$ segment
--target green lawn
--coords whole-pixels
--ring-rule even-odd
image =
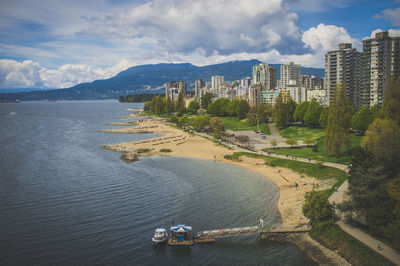
[[[245,130],[256,130],[258,126],[254,125],[249,125],[246,120],[247,119],[242,119],[242,120],[236,117],[217,117],[225,121],[225,129],[236,131]],[[259,129],[265,134],[270,135],[269,124],[261,124],[260,126],[259,124]]]
[[[290,127],[279,129],[279,134],[284,137],[286,138],[290,138],[300,140],[304,140],[308,138],[317,139],[325,135],[324,129],[318,128],[311,128],[304,126],[290,126]]]
[[[295,156],[303,158],[307,158],[315,160],[322,156],[322,161],[344,164],[350,164],[352,156],[352,152],[354,148],[359,147],[361,143],[362,137],[352,134],[351,137],[351,146],[348,150],[343,153],[343,155],[337,158],[333,155],[326,152],[324,130],[322,129],[316,129],[300,126],[293,126],[280,130],[281,135],[287,138],[294,138],[299,140],[303,140],[308,138],[312,138],[317,141],[317,145],[318,151],[314,153],[312,147],[278,148],[280,149],[264,149],[264,151],[269,152],[277,152],[284,155]]]
[[[337,180],[331,189],[323,191],[329,196],[334,192],[334,188],[335,186],[339,187],[347,178],[347,174],[343,171],[336,168],[326,166],[322,166],[315,164],[311,164],[303,162],[284,159],[263,155],[245,152],[235,152],[230,156],[226,159],[237,159],[241,156],[247,156],[247,157],[264,159],[268,165],[273,166],[277,166],[291,169],[296,172],[320,179],[328,179],[333,178]]]

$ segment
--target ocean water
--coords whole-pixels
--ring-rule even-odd
[[[155,265],[237,265],[307,265],[308,261],[295,245],[259,240],[257,236],[235,237],[219,239],[213,244],[195,245],[191,247],[153,247],[151,243],[152,234],[157,227],[168,227],[173,223],[190,223],[195,233],[202,230],[257,225],[261,217],[267,226],[280,225],[280,217],[276,205],[280,193],[275,185],[266,178],[246,169],[218,162],[177,157],[148,157],[134,163],[125,163],[119,159],[119,154],[99,147],[103,144],[117,143],[157,137],[156,134],[117,134],[97,132],[106,128],[118,128],[118,126],[106,126],[105,123],[119,121],[118,117],[128,114],[127,108],[143,106],[139,104],[121,104],[116,101],[45,102],[25,102],[18,104],[0,104],[0,265],[7,265]]]

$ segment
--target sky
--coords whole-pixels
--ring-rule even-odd
[[[257,59],[266,63],[279,64],[291,61],[309,67],[324,67],[324,56],[327,51],[337,48],[339,43],[348,42],[361,51],[363,39],[372,37],[375,32],[388,30],[391,36],[400,36],[400,0],[152,0],[96,0],[0,0],[0,91],[27,88],[45,89],[54,88],[67,88],[83,82],[109,78],[130,67],[137,65],[163,63],[182,63],[187,62],[200,66],[236,60]]]

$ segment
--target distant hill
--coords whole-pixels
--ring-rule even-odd
[[[117,99],[122,95],[145,93],[163,93],[163,84],[172,80],[183,80],[188,82],[189,89],[194,87],[195,80],[201,78],[209,83],[212,75],[218,75],[225,76],[225,81],[231,81],[240,79],[244,77],[250,77],[253,65],[261,63],[259,60],[248,60],[246,61],[235,61],[218,64],[199,67],[188,63],[176,64],[168,64],[164,63],[160,64],[135,66],[121,72],[112,78],[103,80],[98,80],[88,83],[82,83],[70,88],[43,91],[36,91],[4,94],[0,94],[0,101],[11,101],[18,99],[23,101],[30,100],[41,100],[45,99],[52,100],[80,100],[103,99]],[[304,74],[315,75],[321,78],[324,74],[324,69],[316,68],[302,68],[300,73]],[[270,64],[277,68],[277,73],[278,79],[280,74],[280,65],[276,64]]]

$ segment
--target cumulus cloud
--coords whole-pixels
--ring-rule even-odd
[[[37,62],[31,60],[27,60],[20,62],[14,60],[2,59],[0,62],[0,89],[11,89],[34,88],[38,89],[51,88],[67,88],[83,82],[90,82],[97,79],[104,79],[109,78],[115,75],[133,65],[133,63],[126,60],[124,60],[112,67],[106,68],[93,68],[92,66],[67,64],[61,66],[55,69],[48,69],[42,66]]]
[[[133,65],[168,62],[173,63],[189,62],[198,65],[214,64],[234,60],[258,59],[267,63],[285,63],[290,60],[305,66],[323,67],[325,51],[337,48],[340,42],[349,42],[358,47],[358,41],[352,38],[344,28],[331,25],[320,24],[303,31],[299,29],[298,15],[293,11],[301,9],[312,12],[345,5],[348,0],[270,0],[266,1],[252,0],[160,0],[116,3],[105,0],[98,0],[95,6],[89,1],[70,0],[61,4],[48,0],[36,2],[21,0],[8,3],[4,9],[0,9],[0,36],[9,36],[11,41],[0,41],[0,57],[5,58],[24,58],[31,59],[26,61],[0,60],[0,88],[65,88],[84,82],[108,78]],[[25,28],[21,26],[21,16],[27,21]],[[13,39],[24,35],[24,40]]]
[[[189,53],[197,49],[201,49],[209,55],[215,52],[219,54],[228,54],[240,52],[264,52],[268,49],[277,49],[284,53],[304,53],[304,47],[301,42],[301,34],[298,27],[298,17],[286,7],[281,0],[262,1],[254,0],[235,0],[229,1],[217,0],[192,1],[180,0],[170,1],[157,0],[131,8],[124,12],[107,16],[91,17],[86,19],[91,26],[79,32],[79,34],[107,37],[133,39],[147,37],[156,39],[154,48],[171,53]]]
[[[306,31],[304,33],[302,37],[303,42],[313,50],[316,51],[326,51],[338,48],[338,43],[351,43],[356,46],[358,45],[358,40],[351,38],[351,37],[345,28],[332,25],[326,25],[322,23],[316,27],[312,27]]]
[[[392,29],[388,29],[390,30],[387,30],[389,34],[390,37],[400,37],[400,30]],[[375,38],[375,34],[379,32],[383,32],[383,30],[379,28],[374,30],[373,30],[370,35],[371,36],[364,37],[363,39]]]
[[[348,6],[350,2],[347,0],[334,0],[336,1],[328,0],[285,0],[284,2],[288,4],[293,10],[303,10],[309,12],[320,12],[325,10],[329,10],[333,8],[342,8]]]
[[[261,29],[267,37],[268,34],[271,48],[260,51],[256,49],[252,51],[240,51],[228,53],[220,53],[215,50],[211,52],[202,47],[198,47],[190,51],[180,51],[176,52],[162,51],[145,51],[134,58],[136,60],[121,60],[116,64],[110,67],[97,67],[86,64],[64,64],[59,67],[50,69],[43,66],[38,63],[31,60],[20,62],[13,60],[0,59],[0,89],[21,88],[67,88],[83,82],[90,82],[97,79],[104,79],[109,78],[130,67],[137,64],[142,63],[177,62],[190,62],[197,65],[203,65],[219,63],[235,60],[247,60],[255,58],[268,63],[284,63],[291,61],[307,66],[323,67],[324,63],[324,56],[326,52],[333,49],[337,49],[339,43],[347,42],[352,43],[355,47],[359,47],[359,42],[350,36],[346,29],[332,25],[326,25],[322,23],[315,27],[312,27],[303,33],[298,37],[305,48],[308,52],[301,54],[283,52],[273,47],[275,43],[279,43],[282,35],[270,32],[268,28]],[[242,34],[240,37],[249,43],[258,42],[250,36],[246,36]],[[400,31],[390,30],[391,34],[399,34]]]
[[[0,88],[38,88],[43,87],[43,83],[40,77],[40,73],[41,67],[39,63],[30,60],[26,60],[22,62],[18,62],[13,60],[2,59],[4,60],[0,60]]]
[[[393,9],[386,9],[384,10],[380,13],[375,15],[374,18],[379,19],[384,18],[390,20],[394,27],[395,26],[400,26],[400,7]]]

